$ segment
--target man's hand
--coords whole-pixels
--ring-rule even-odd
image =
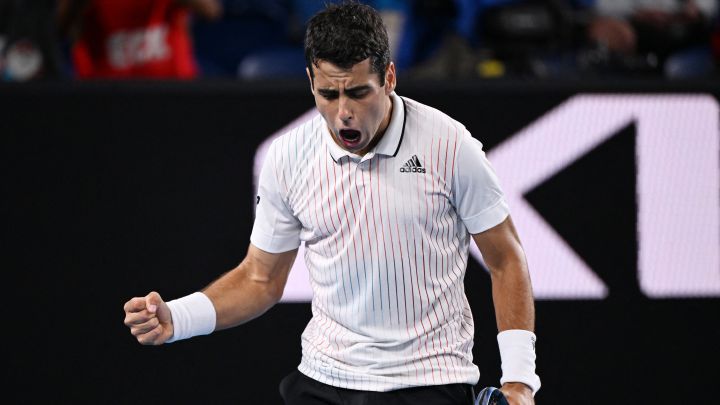
[[[534,401],[531,388],[526,385],[522,383],[506,383],[502,385],[500,390],[502,391],[510,405],[534,405]]]
[[[174,331],[170,309],[157,292],[152,292],[144,297],[135,297],[126,302],[124,306],[125,316],[124,324],[130,328],[132,335],[136,337],[139,343],[146,345],[160,345],[164,343],[173,336]]]

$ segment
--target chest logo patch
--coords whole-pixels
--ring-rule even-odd
[[[400,169],[400,173],[426,173],[426,169],[422,165],[417,155],[413,155]]]

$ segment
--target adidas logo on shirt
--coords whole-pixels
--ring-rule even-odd
[[[417,155],[413,155],[400,169],[400,173],[426,173],[426,169],[422,167]]]

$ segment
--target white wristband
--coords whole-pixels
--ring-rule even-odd
[[[199,335],[207,335],[214,331],[216,324],[216,311],[210,299],[203,292],[197,292],[181,298],[167,302],[171,312],[174,331],[173,336],[165,343],[169,343]]]
[[[501,366],[503,374],[500,383],[504,384],[508,382],[519,382],[528,385],[532,390],[534,395],[540,389],[541,385],[540,379],[535,372],[535,359],[536,361],[535,347],[536,335],[528,330],[508,330],[500,332],[497,337],[502,364]]]

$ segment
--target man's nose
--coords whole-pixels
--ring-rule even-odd
[[[345,97],[340,97],[339,101],[339,105],[338,114],[340,120],[346,123],[352,119],[353,115],[349,100]]]

